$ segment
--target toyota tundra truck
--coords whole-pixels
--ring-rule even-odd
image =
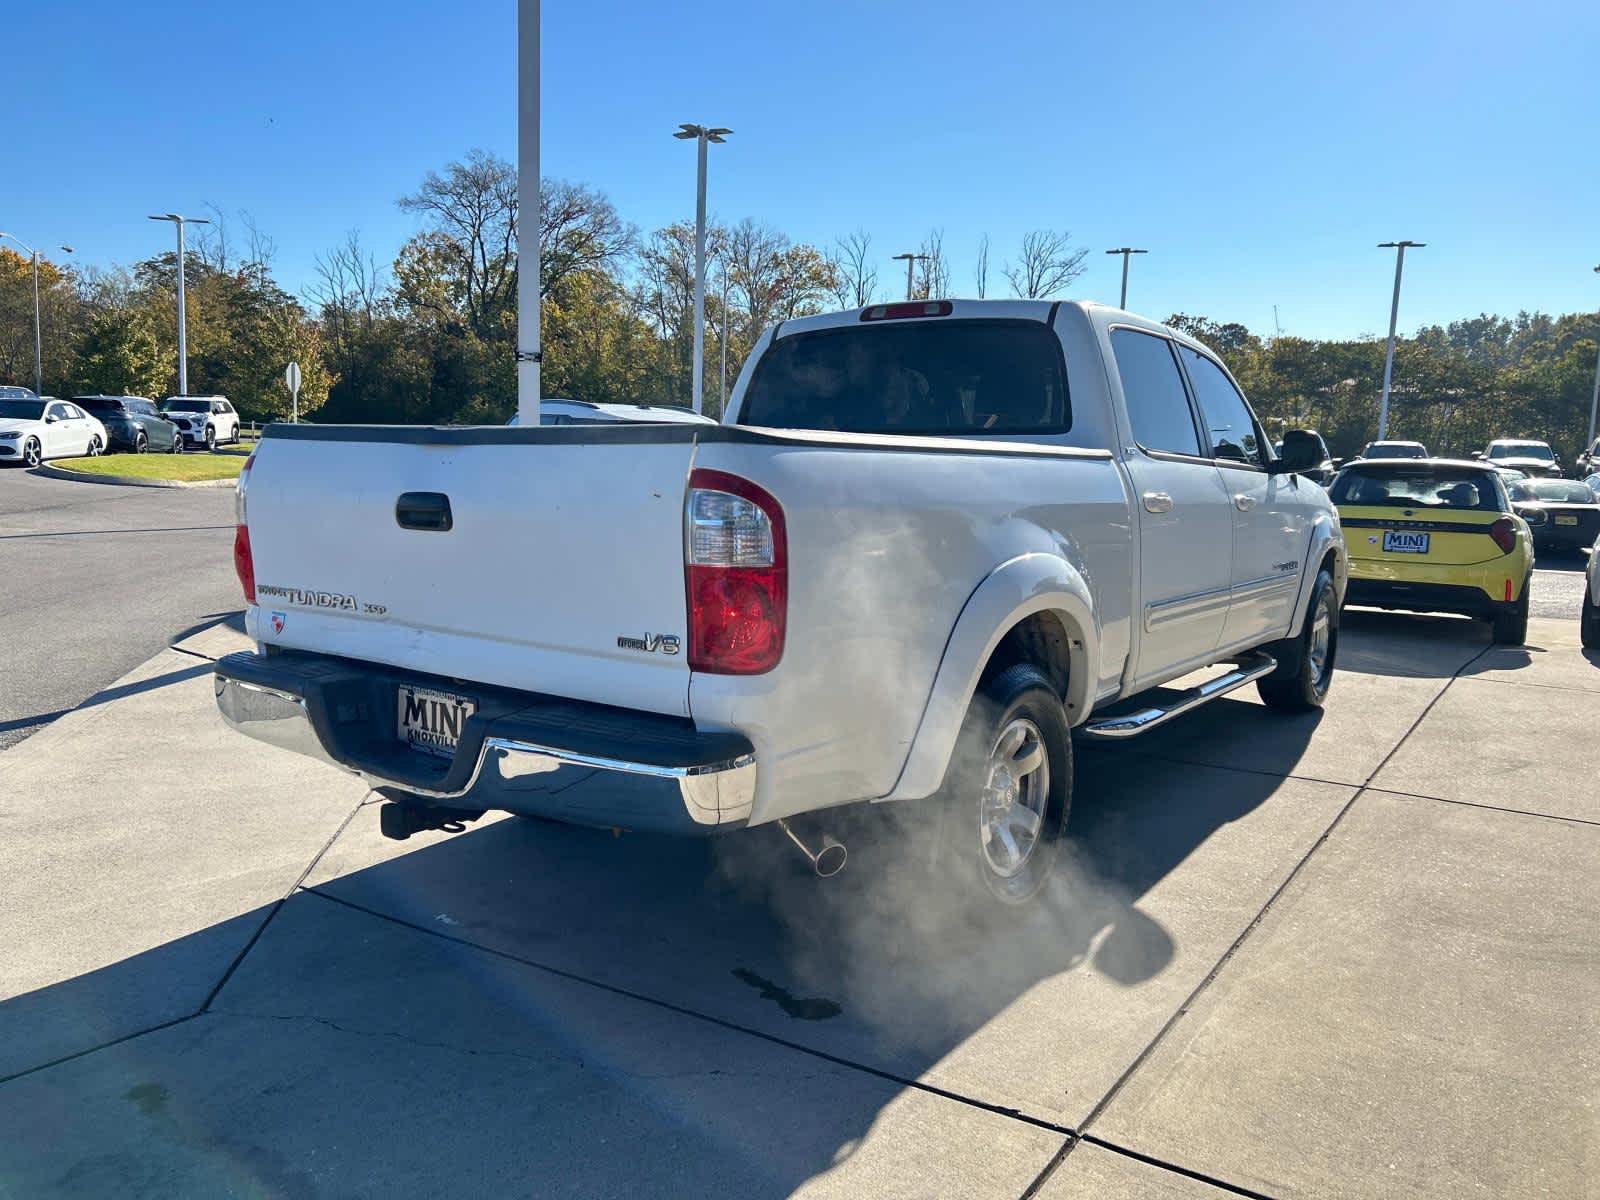
[[[1311,474],[1321,465],[1316,436],[1290,430],[1277,454],[1229,372],[1203,344],[1128,312],[1080,302],[943,300],[887,304],[783,322],[764,333],[743,367],[722,423],[557,427],[270,426],[239,480],[235,560],[255,650],[216,663],[216,698],[223,717],[244,734],[336,764],[386,796],[385,830],[399,836],[443,815],[501,810],[598,827],[704,835],[779,822],[825,874],[843,861],[836,842],[805,845],[789,819],[856,802],[927,806],[952,869],[1001,903],[1025,903],[1047,879],[1066,831],[1073,790],[1073,738],[1128,739],[1251,682],[1268,708],[1294,713],[1322,706],[1334,671],[1347,558],[1336,511]]]

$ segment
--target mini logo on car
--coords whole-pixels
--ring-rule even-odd
[[[274,634],[281,634],[284,628],[286,621],[286,614],[283,612],[275,611],[270,614],[270,622],[272,630]]]
[[[641,637],[617,636],[617,644],[619,648],[648,652],[659,652],[669,655],[676,655],[680,648],[680,638],[674,635],[667,635],[646,633]]]

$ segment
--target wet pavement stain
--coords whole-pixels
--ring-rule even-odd
[[[134,1102],[145,1117],[154,1117],[165,1111],[168,1095],[167,1089],[162,1085],[154,1083],[141,1083],[129,1089],[125,1094],[124,1098]]]
[[[797,997],[781,986],[745,968],[736,968],[731,973],[740,981],[758,990],[762,998],[774,1001],[788,1016],[803,1020],[823,1020],[840,1015],[841,1007],[834,1001],[818,997]]]

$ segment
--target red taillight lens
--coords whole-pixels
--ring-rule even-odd
[[[255,577],[250,539],[247,526],[237,525],[233,551],[234,567],[246,600],[250,604],[256,603]]]
[[[723,674],[758,674],[772,669],[781,659],[785,637],[787,602],[787,560],[786,531],[782,509],[768,492],[747,480],[715,470],[693,470],[685,510],[685,577],[688,614],[688,662],[692,671]]]
[[[1516,543],[1516,533],[1514,525],[1510,518],[1502,517],[1491,525],[1488,530],[1489,534],[1503,553],[1511,553]]]

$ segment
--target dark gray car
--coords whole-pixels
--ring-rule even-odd
[[[74,402],[100,420],[106,429],[109,441],[108,448],[141,453],[152,451],[175,453],[183,453],[184,439],[174,424],[162,416],[152,400],[143,397],[95,395],[74,397]]]

